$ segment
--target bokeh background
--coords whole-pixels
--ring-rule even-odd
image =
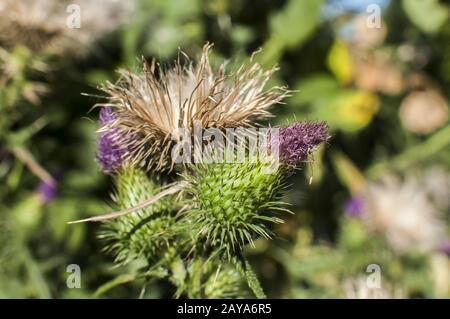
[[[141,56],[168,65],[176,59],[180,48],[189,56],[198,56],[205,41],[214,43],[211,59],[217,65],[228,59],[230,65],[236,64],[261,48],[255,58],[267,68],[277,64],[280,68],[269,85],[286,85],[293,90],[292,96],[272,110],[276,116],[271,123],[279,126],[296,120],[326,120],[330,126],[332,138],[291,181],[292,189],[285,197],[294,212],[276,231],[278,237],[271,241],[259,241],[256,248],[246,251],[270,298],[450,298],[449,224],[450,192],[450,126],[449,122],[450,72],[450,2],[434,0],[363,1],[331,0],[209,0],[172,0],[98,1],[0,0],[0,298],[84,298],[99,297],[122,298],[165,298],[173,296],[173,286],[163,282],[147,283],[137,279],[133,266],[116,268],[98,238],[98,224],[66,225],[67,221],[107,212],[112,190],[110,177],[101,174],[95,160],[97,112],[92,106],[101,100],[98,84],[117,80],[119,67],[139,71]],[[81,289],[67,288],[67,267],[72,263],[81,267]],[[67,28],[69,3],[79,3],[81,8],[81,28]]]

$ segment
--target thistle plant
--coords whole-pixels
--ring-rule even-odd
[[[223,298],[246,297],[248,289],[242,288],[245,282],[256,297],[261,298],[265,296],[257,277],[245,255],[244,248],[253,246],[256,239],[270,239],[273,234],[272,225],[283,222],[283,213],[290,212],[281,200],[287,177],[295,172],[319,144],[329,139],[326,123],[295,123],[286,127],[269,128],[263,144],[259,146],[260,156],[252,157],[248,146],[244,148],[244,155],[238,159],[236,150],[226,151],[227,162],[205,160],[178,163],[171,157],[173,148],[186,136],[179,129],[193,129],[198,122],[202,130],[215,129],[224,136],[227,129],[256,126],[256,120],[271,117],[268,108],[280,102],[290,93],[284,88],[276,87],[266,90],[264,85],[275,70],[263,71],[260,65],[250,59],[234,73],[227,73],[224,65],[216,69],[209,64],[208,55],[211,45],[205,45],[199,64],[189,60],[184,66],[178,61],[173,69],[155,71],[155,65],[144,64],[142,75],[120,70],[121,77],[116,84],[108,84],[101,89],[108,94],[106,103],[101,103],[97,160],[105,173],[112,175],[116,190],[113,196],[116,212],[83,220],[104,222],[100,236],[105,242],[105,249],[113,254],[118,265],[126,265],[138,259],[145,260],[145,266],[141,266],[141,275],[149,280],[153,277],[167,280],[175,286],[175,296]],[[205,149],[210,149],[214,143],[206,143]]]
[[[228,259],[240,254],[241,249],[249,243],[252,247],[255,238],[271,238],[271,232],[267,224],[284,222],[278,216],[280,212],[290,212],[285,208],[286,204],[280,201],[280,196],[286,186],[284,182],[286,177],[292,173],[292,169],[305,160],[315,147],[328,138],[326,127],[324,123],[296,123],[290,126],[281,128],[279,138],[277,142],[280,152],[276,154],[269,154],[264,158],[255,161],[247,158],[240,163],[207,164],[191,165],[189,173],[183,177],[190,183],[187,192],[190,196],[191,209],[188,214],[192,221],[196,235],[196,240],[211,246],[218,252],[223,252]],[[281,161],[277,164],[278,156]]]

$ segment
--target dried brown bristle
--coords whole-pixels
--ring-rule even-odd
[[[275,68],[265,71],[252,58],[241,66],[234,73],[226,74],[224,63],[216,71],[210,65],[208,54],[212,45],[205,44],[199,63],[194,63],[189,59],[187,64],[181,64],[178,59],[173,68],[167,71],[158,66],[158,75],[155,74],[155,67],[143,61],[143,73],[137,74],[124,70],[120,70],[120,78],[116,84],[109,83],[101,88],[108,96],[108,101],[98,105],[112,107],[117,119],[108,126],[122,130],[127,134],[132,134],[141,138],[129,140],[128,150],[130,150],[129,159],[132,163],[151,169],[161,170],[173,167],[170,157],[171,146],[181,139],[178,128],[193,130],[194,123],[198,123],[202,129],[214,127],[220,129],[255,125],[254,121],[270,117],[269,107],[280,102],[289,93],[285,88],[274,87],[264,91],[265,85],[274,72]]]

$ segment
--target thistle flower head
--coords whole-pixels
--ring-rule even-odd
[[[208,55],[211,45],[205,45],[199,63],[190,62],[183,65],[178,61],[169,71],[159,68],[156,73],[155,66],[144,63],[143,74],[136,74],[122,70],[120,80],[115,84],[108,84],[102,88],[108,94],[108,101],[104,105],[112,106],[117,117],[112,126],[122,130],[133,132],[138,138],[129,141],[130,157],[133,163],[143,163],[149,169],[161,170],[173,166],[170,156],[170,148],[182,138],[179,129],[193,130],[195,122],[203,129],[214,127],[219,129],[253,125],[254,121],[271,116],[268,111],[269,107],[279,102],[289,93],[285,90],[277,87],[265,91],[264,87],[275,69],[263,71],[260,65],[250,60],[233,73],[225,73],[225,65],[213,70],[209,62]]]
[[[116,128],[109,128],[108,125],[115,120],[115,116],[110,108],[105,107],[100,110],[99,122],[102,127],[99,134],[99,138],[97,142],[97,160],[102,169],[105,173],[112,173],[117,171],[122,167],[128,153],[127,141],[128,137],[127,135]]]
[[[93,1],[89,0],[3,0],[0,6],[0,43],[5,46],[23,45],[34,51],[58,54],[84,51],[79,48],[86,48],[91,43],[105,34],[114,30],[128,18],[134,7],[134,1],[100,0]],[[80,11],[82,27],[68,27],[68,13],[69,5],[77,5]],[[76,19],[76,11],[71,11]],[[69,50],[75,48],[78,50]]]
[[[301,123],[295,123],[287,127],[279,129],[279,154],[282,162],[289,165],[296,165],[305,160],[308,155],[321,143],[327,141],[329,137],[326,124],[324,123],[316,123],[305,122]]]

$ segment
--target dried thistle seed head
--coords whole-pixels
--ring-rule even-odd
[[[134,7],[134,1],[101,0],[3,0],[0,6],[0,43],[5,46],[11,46],[23,45],[34,51],[41,51],[58,54],[74,52],[78,54],[85,51],[88,45],[103,35],[114,30],[128,18]],[[70,26],[71,12],[74,18],[78,18],[76,11],[69,11],[69,5],[77,5],[80,10],[80,25]]]
[[[449,105],[443,95],[437,91],[432,89],[428,89],[423,91],[412,91],[402,102],[399,111],[399,115],[403,126],[409,131],[417,134],[424,135],[429,134],[446,124],[449,118]]]
[[[130,149],[134,150],[130,157],[134,163],[144,164],[149,169],[161,170],[174,167],[170,155],[170,148],[183,137],[179,129],[193,130],[195,123],[203,129],[215,127],[220,129],[254,125],[254,121],[271,116],[267,108],[279,102],[289,93],[284,89],[276,87],[264,91],[264,86],[275,70],[263,71],[260,65],[251,59],[233,73],[225,74],[225,64],[214,70],[209,63],[208,55],[211,45],[205,45],[200,60],[196,63],[192,61],[182,65],[178,60],[172,69],[166,70],[160,67],[155,74],[155,67],[144,62],[143,74],[136,74],[124,70],[120,71],[121,77],[116,84],[108,84],[102,88],[108,94],[108,101],[104,105],[112,106],[117,117],[112,126],[135,133],[139,138],[130,141]]]
[[[369,230],[383,235],[394,251],[398,253],[404,253],[414,251],[427,252],[435,250],[446,240],[445,227],[440,211],[434,206],[422,184],[414,176],[406,176],[404,181],[401,181],[399,177],[394,175],[386,175],[378,182],[369,184],[368,188],[364,194],[364,203],[363,210],[361,215],[362,221]]]
[[[278,199],[283,186],[283,169],[268,173],[270,163],[245,161],[242,163],[212,164],[201,164],[192,166],[192,174],[186,174],[185,178],[191,183],[187,191],[191,198],[189,204],[191,208],[187,216],[191,222],[194,235],[196,240],[220,251],[225,257],[230,258],[247,244],[253,244],[253,240],[259,237],[270,238],[270,232],[267,224],[283,222],[276,216],[277,212],[286,210]]]
[[[34,81],[34,79],[48,72],[49,68],[46,62],[38,57],[26,47],[20,46],[9,51],[0,47],[0,87],[4,88],[5,87],[12,86],[20,92],[20,95],[15,95],[5,101],[3,105],[9,105],[11,106],[15,104],[16,99],[22,98],[35,105],[41,104],[40,97],[49,91],[49,87],[43,82]],[[26,81],[22,81],[25,75]]]
[[[47,0],[39,0],[35,1],[29,0],[21,0],[17,1],[11,0],[5,0],[0,6],[0,40],[2,44],[11,47],[18,45],[23,45],[34,51],[39,51],[58,38],[62,36],[65,26],[62,14],[57,16],[55,12],[64,12],[60,2]],[[53,16],[53,19],[49,18]]]
[[[329,138],[327,125],[322,122],[317,123],[309,122],[298,122],[284,128],[280,128],[279,135],[279,153],[281,162],[290,165],[297,165],[306,159],[308,155],[314,151],[321,142],[326,142]]]

